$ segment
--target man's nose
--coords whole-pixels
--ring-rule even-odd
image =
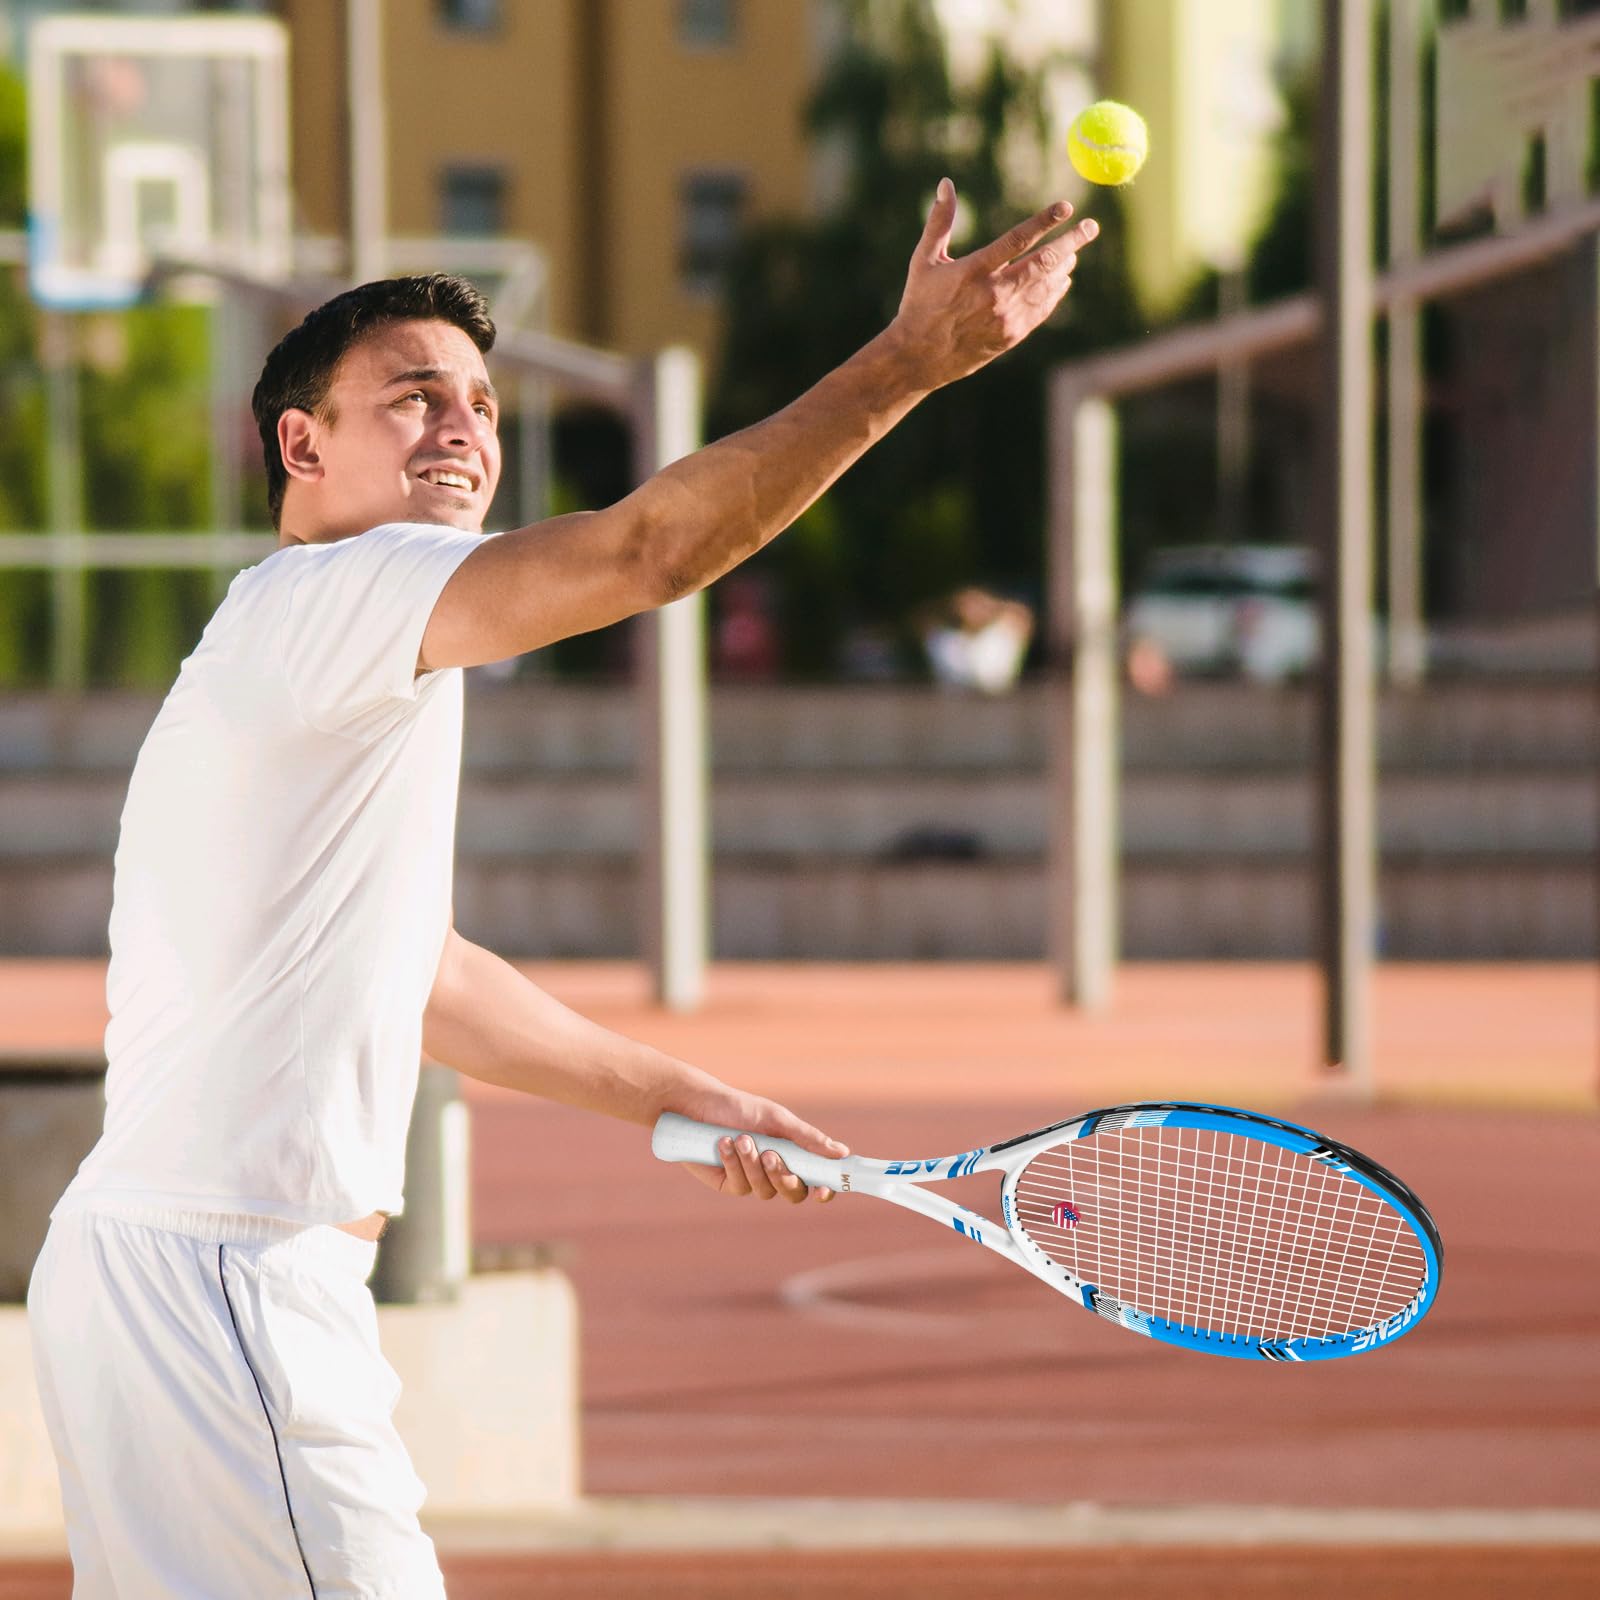
[[[492,429],[487,419],[480,415],[471,399],[463,399],[449,405],[439,417],[440,437],[447,443],[475,448]]]

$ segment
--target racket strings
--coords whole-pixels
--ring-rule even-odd
[[[1197,1330],[1266,1340],[1331,1336],[1370,1327],[1407,1306],[1426,1279],[1423,1249],[1404,1217],[1364,1185],[1325,1161],[1232,1132],[1154,1126],[1125,1128],[1048,1148],[1021,1172],[1015,1194],[1019,1226],[1053,1261],[1125,1305]]]

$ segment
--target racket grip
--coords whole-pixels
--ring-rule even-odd
[[[674,1113],[663,1113],[657,1121],[652,1134],[652,1152],[659,1160],[721,1167],[722,1161],[717,1149],[719,1139],[742,1137],[741,1130],[702,1123]],[[751,1137],[760,1151],[774,1151],[783,1159],[790,1172],[806,1184],[838,1190],[843,1183],[844,1163],[814,1154],[787,1140],[751,1133]]]

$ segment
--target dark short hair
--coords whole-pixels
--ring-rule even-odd
[[[288,480],[277,437],[278,420],[287,409],[302,409],[316,414],[324,405],[338,365],[347,352],[376,329],[398,321],[433,320],[448,322],[464,331],[482,353],[488,354],[497,334],[483,294],[470,281],[457,276],[434,274],[373,281],[342,293],[308,314],[268,355],[252,397],[252,407],[262,444],[273,527],[279,526]]]

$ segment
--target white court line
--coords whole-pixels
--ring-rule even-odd
[[[930,1281],[938,1282],[940,1267],[949,1275],[953,1252],[946,1248],[847,1259],[786,1277],[779,1285],[779,1297],[786,1306],[824,1321],[880,1333],[899,1333],[914,1337],[953,1337],[970,1333],[975,1319],[970,1313],[921,1311],[886,1306],[855,1304],[850,1296],[869,1291],[879,1292],[899,1281],[926,1291]],[[954,1263],[964,1265],[958,1255]]]
[[[900,1285],[922,1298],[948,1293],[955,1302],[966,1292],[990,1294],[992,1285],[1010,1285],[1016,1277],[1004,1264],[980,1251],[937,1248],[845,1259],[784,1278],[777,1289],[782,1303],[802,1314],[836,1325],[874,1333],[925,1339],[981,1338],[990,1353],[1000,1346],[1008,1353],[1016,1353],[1015,1312],[1012,1308],[939,1311],[857,1303],[853,1296],[870,1294],[876,1303]],[[1027,1349],[1045,1351],[1056,1349],[1057,1339],[1040,1337],[1034,1324],[1020,1329]],[[1029,1278],[1018,1297],[1027,1298],[1029,1286],[1036,1290],[1040,1310],[1047,1316],[1057,1308],[1050,1303],[1051,1290]],[[1065,1296],[1055,1295],[1063,1312],[1071,1308]],[[1000,1323],[1013,1331],[1001,1334]]]
[[[1191,1546],[1222,1547],[1421,1545],[1451,1547],[1536,1546],[1594,1546],[1600,1553],[1600,1513],[1590,1511],[1449,1509],[1424,1511],[1369,1508],[1338,1509],[1240,1505],[1110,1507],[1084,1502],[1036,1506],[976,1501],[609,1496],[582,1501],[570,1511],[501,1519],[432,1518],[423,1511],[423,1525],[445,1552],[587,1549],[641,1550],[950,1548],[963,1547],[1019,1548]]]

